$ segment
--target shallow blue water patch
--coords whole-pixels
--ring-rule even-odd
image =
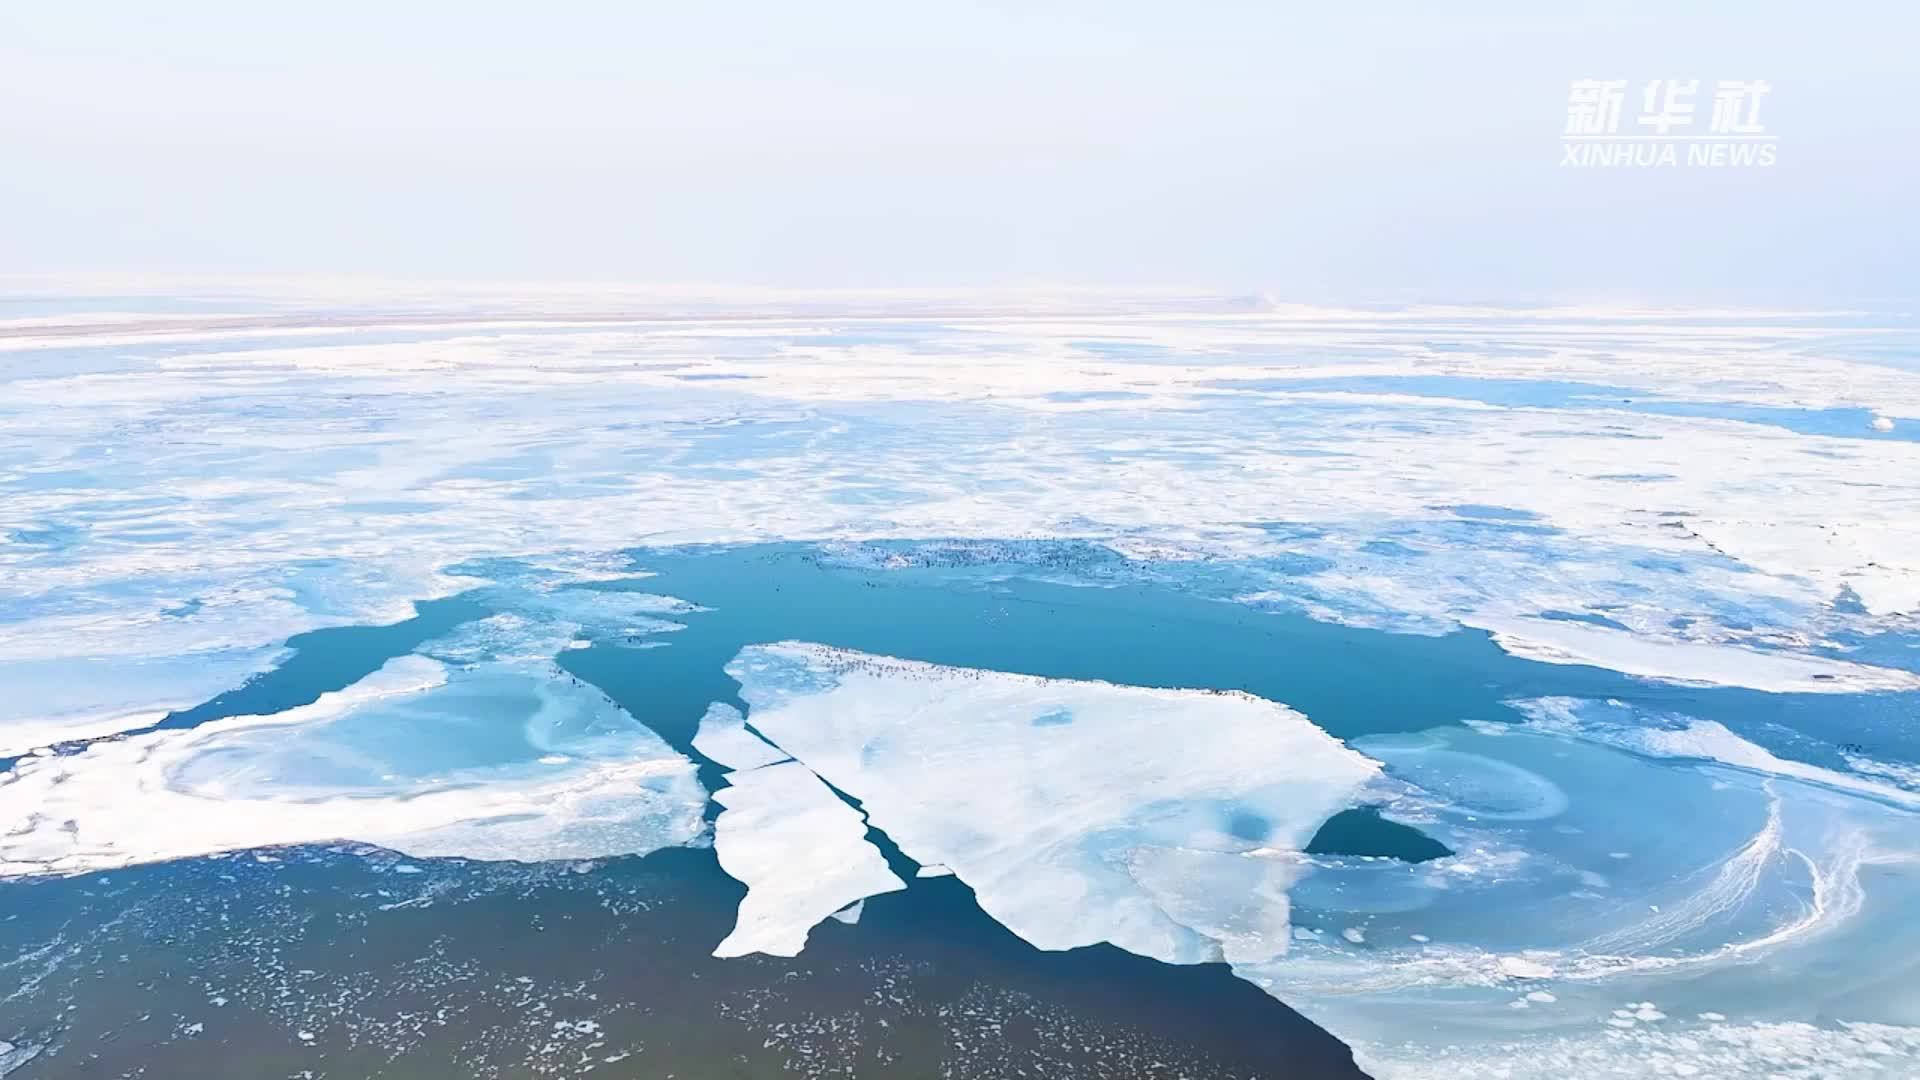
[[[1428,552],[1415,548],[1394,539],[1373,539],[1362,544],[1361,549],[1369,553],[1394,558],[1427,558]]]
[[[1571,381],[1483,378],[1460,376],[1389,376],[1385,375],[1209,381],[1204,386],[1222,389],[1238,389],[1267,392],[1397,394],[1481,402],[1512,407],[1595,407],[1601,404],[1622,405],[1636,396],[1636,392],[1622,387]]]
[[[84,540],[88,530],[82,527],[63,522],[54,521],[35,523],[7,530],[6,535],[10,543],[28,547],[40,548],[49,551],[60,551],[71,547]]]
[[[1136,361],[1184,362],[1184,358],[1164,346],[1149,342],[1109,340],[1073,340],[1064,343],[1069,348],[1107,358]]]
[[[1147,399],[1149,395],[1128,391],[1058,391],[1043,395],[1046,400],[1064,403],[1139,400]]]
[[[1721,403],[1654,400],[1637,402],[1630,406],[1632,411],[1669,416],[1727,420],[1776,427],[1799,434],[1835,438],[1909,442],[1920,441],[1920,424],[1910,420],[1895,423],[1891,430],[1881,431],[1873,427],[1875,412],[1861,408],[1814,409]]]
[[[1487,504],[1470,504],[1455,504],[1442,507],[1461,517],[1497,521],[1538,521],[1541,515],[1526,510]]]
[[[1215,380],[1202,385],[1214,388],[1289,393],[1327,393],[1398,394],[1485,403],[1507,407],[1561,409],[1602,409],[1685,418],[1720,419],[1774,427],[1800,434],[1836,438],[1905,441],[1920,441],[1920,422],[1896,422],[1891,431],[1874,429],[1875,412],[1864,408],[1812,408],[1667,399],[1627,387],[1572,381],[1435,376],[1359,376],[1292,379]]]
[[[1626,625],[1618,621],[1593,612],[1576,612],[1551,610],[1539,613],[1539,617],[1551,621],[1561,621],[1582,623],[1622,631],[1630,631]]]
[[[1030,721],[1033,726],[1040,727],[1051,727],[1066,726],[1073,723],[1073,717],[1070,711],[1063,709],[1054,709],[1036,716]]]

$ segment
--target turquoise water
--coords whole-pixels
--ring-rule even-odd
[[[843,554],[799,544],[631,551],[632,566],[653,576],[575,588],[665,593],[711,609],[690,614],[667,648],[630,649],[608,642],[560,655],[563,668],[603,689],[676,747],[685,750],[707,704],[740,701],[723,667],[743,645],[793,639],[955,666],[1138,685],[1244,691],[1295,707],[1338,738],[1417,731],[1469,720],[1514,721],[1510,700],[1549,696],[1606,699],[1713,720],[1783,755],[1821,765],[1842,765],[1841,750],[1894,762],[1920,762],[1920,733],[1907,721],[1920,706],[1920,694],[1786,694],[1653,683],[1597,668],[1534,662],[1510,656],[1479,631],[1463,630],[1440,636],[1407,635],[1326,623],[1302,615],[1224,602],[1238,584],[1232,567],[1199,568],[1174,581],[1140,578],[1115,560],[1074,544],[1014,545],[999,562],[971,557],[961,563],[905,545],[871,545],[862,551],[912,553],[906,567],[863,571]],[[218,717],[279,712],[351,684],[388,661],[491,611],[477,592],[420,603],[414,618],[388,626],[326,629],[294,637],[289,658],[253,682],[163,720],[164,727],[187,727]],[[1888,641],[1889,659],[1913,663],[1911,645]],[[476,573],[508,569],[479,563]]]

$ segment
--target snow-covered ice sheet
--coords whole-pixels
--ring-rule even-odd
[[[1270,958],[1288,948],[1286,889],[1299,869],[1298,850],[1375,774],[1376,766],[1285,707],[1244,694],[1131,687],[954,668],[790,642],[745,648],[727,669],[742,685],[754,728],[796,761],[859,801],[873,824],[915,861],[947,867],[973,890],[983,910],[1042,949],[1065,949],[1103,941],[1173,963]]]
[[[1681,684],[1736,686],[1778,693],[1847,693],[1920,689],[1920,674],[1819,656],[1756,649],[1727,644],[1667,640],[1638,636],[1626,631],[1562,620],[1531,618],[1483,619],[1469,617],[1465,623],[1489,631],[1500,646],[1513,655],[1551,663],[1584,664]]]

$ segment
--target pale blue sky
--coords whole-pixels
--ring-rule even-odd
[[[1315,300],[1614,299],[1820,303],[1920,295],[1920,7],[1906,4],[1395,4],[1304,7],[1284,4],[546,3],[75,3],[11,0],[0,8],[0,271],[336,272],[810,285],[1049,283],[1204,286]],[[1558,165],[1569,79],[1763,78],[1775,86],[1761,118],[1779,141],[1773,170],[1580,171]]]

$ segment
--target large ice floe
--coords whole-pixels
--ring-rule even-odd
[[[1913,1058],[1920,1034],[1920,930],[1908,916],[1920,898],[1920,840],[1902,790],[1861,791],[1848,777],[1795,767],[1727,732],[1670,721],[1628,725],[1564,700],[1526,704],[1534,724],[1462,726],[1362,739],[1350,750],[1286,707],[1242,695],[1118,686],[946,667],[792,642],[745,648],[731,665],[773,769],[811,770],[848,795],[909,858],[956,873],[991,916],[1042,949],[1106,943],[1172,963],[1220,961],[1351,1042],[1362,1062],[1382,1077],[1833,1076]],[[1336,812],[1365,802],[1442,840],[1453,854],[1417,864],[1373,855],[1303,855],[1309,837]],[[779,823],[754,820],[770,841]],[[1673,736],[1619,736],[1652,728]]]
[[[948,868],[972,889],[982,909],[1043,949],[1060,949],[1105,942],[1167,962],[1258,962],[1288,949],[1287,889],[1299,871],[1298,853],[1325,819],[1348,803],[1377,767],[1288,708],[1244,694],[1118,686],[937,666],[793,642],[746,648],[727,668],[741,682],[754,727],[778,748],[854,799],[909,859]]]

